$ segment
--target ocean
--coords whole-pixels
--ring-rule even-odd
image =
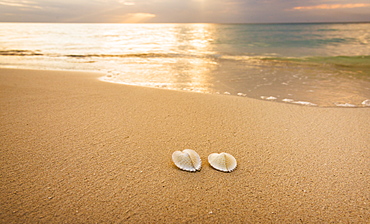
[[[105,73],[101,80],[109,82],[186,91],[192,91],[208,94],[222,94],[309,106],[328,107],[370,107],[370,23],[316,24],[64,24],[42,23],[0,23],[0,67],[9,68],[97,71]]]

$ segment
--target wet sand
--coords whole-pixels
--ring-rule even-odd
[[[250,99],[242,97],[204,94],[130,86],[102,82],[97,79],[103,74],[77,72],[0,69],[0,153],[1,182],[0,189],[0,223],[280,223],[367,223],[370,219],[370,108],[325,108],[309,107]],[[194,173],[179,170],[172,164],[171,155],[175,150],[194,149],[199,153],[203,162],[202,171]],[[210,153],[223,151],[234,155],[238,162],[238,168],[230,173],[219,172],[210,167],[206,159]]]

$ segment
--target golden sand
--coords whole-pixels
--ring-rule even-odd
[[[122,85],[102,82],[96,79],[103,74],[94,73],[0,69],[0,156],[1,179],[0,192],[0,223],[9,223],[302,223],[367,223],[370,219],[370,108],[318,108],[263,101],[239,97],[193,93]],[[172,152],[186,148],[193,149],[199,153],[203,163],[201,171],[193,173],[179,170],[171,161]],[[238,160],[238,168],[229,174],[215,170],[206,162],[208,155],[215,152],[228,152]]]

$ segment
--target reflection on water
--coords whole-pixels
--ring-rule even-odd
[[[330,106],[367,106],[370,98],[370,36],[368,32],[370,24],[314,24],[296,25],[288,24],[262,25],[178,24],[0,24],[2,32],[0,36],[0,66],[9,67],[102,71],[107,74],[102,80],[128,84],[207,93],[221,93],[269,100],[307,105]]]
[[[165,46],[171,54],[163,54],[159,51],[155,52],[154,47],[150,47],[150,50],[136,48],[135,51],[148,56],[144,58],[140,57],[129,57],[125,58],[125,65],[120,68],[119,72],[111,70],[104,80],[114,82],[136,85],[166,88],[171,89],[195,91],[205,93],[212,93],[212,77],[211,73],[218,64],[212,57],[204,57],[204,55],[211,55],[215,54],[210,44],[214,35],[211,28],[212,24],[190,24],[186,26],[182,25],[174,26],[167,30],[164,36],[161,40],[165,39],[167,46]],[[147,43],[157,43],[158,35],[149,35],[145,37]],[[174,53],[176,56],[172,57]]]

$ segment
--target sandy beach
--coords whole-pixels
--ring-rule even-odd
[[[243,97],[204,94],[113,84],[99,81],[100,73],[0,69],[0,156],[1,181],[0,190],[0,223],[370,223],[370,108],[327,108],[309,107],[250,99]],[[194,173],[179,170],[171,161],[173,151],[187,149],[198,151],[203,163],[201,171]],[[214,152],[228,152],[238,160],[238,168],[230,173],[217,172],[207,162],[208,155]]]

